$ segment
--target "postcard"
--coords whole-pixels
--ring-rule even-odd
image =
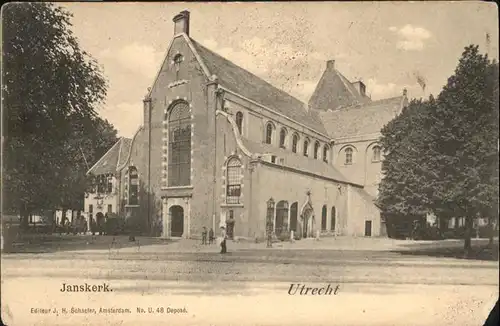
[[[493,308],[498,305],[498,10],[488,2],[210,2],[112,3],[91,2],[9,3],[2,7],[2,192],[1,319],[7,325],[481,325],[494,317]]]

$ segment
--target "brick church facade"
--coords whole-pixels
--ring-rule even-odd
[[[305,237],[316,235],[317,231],[325,235],[376,236],[383,235],[385,228],[378,209],[374,204],[380,179],[382,154],[378,142],[381,128],[399,113],[407,103],[406,91],[399,97],[373,101],[365,94],[365,85],[361,82],[351,82],[335,69],[334,61],[328,61],[323,75],[307,105],[201,45],[189,36],[190,12],[184,11],[174,17],[174,36],[154,82],[143,101],[143,122],[132,139],[122,138],[87,172],[100,180],[98,188],[86,194],[85,211],[89,219],[101,219],[105,213],[111,212],[135,221],[144,231],[159,225],[162,237],[199,237],[204,227],[217,229],[221,224],[232,223],[235,237],[264,237],[267,219],[271,219],[276,234],[291,230]]]

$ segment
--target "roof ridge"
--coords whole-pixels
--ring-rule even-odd
[[[260,77],[246,69],[237,64],[223,56],[212,50],[203,45],[197,41],[190,37],[190,40],[197,45],[201,47],[205,50],[210,52],[214,55],[225,61],[230,64],[244,71],[249,74],[265,83],[287,96],[304,105],[303,106],[304,111],[308,111],[306,109],[306,103],[305,103],[299,99],[287,92],[270,83],[270,82]]]

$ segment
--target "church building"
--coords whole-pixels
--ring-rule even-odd
[[[306,237],[321,235],[376,236],[385,235],[385,226],[374,203],[381,177],[382,152],[378,142],[382,127],[396,116],[408,102],[406,91],[397,97],[373,101],[366,94],[366,88],[362,81],[351,82],[336,69],[334,60],[327,61],[325,70],[308,104],[304,103],[205,47],[189,36],[190,14],[185,10],[173,18],[174,34],[155,79],[143,101],[143,121],[132,139],[122,138],[87,172],[99,180],[96,188],[85,195],[85,212],[90,219],[100,219],[109,212],[137,222],[145,233],[155,226],[160,227],[162,237],[200,237],[203,227],[217,231],[220,225],[228,225],[232,236],[246,238],[263,237],[270,222],[276,235],[294,233]]]

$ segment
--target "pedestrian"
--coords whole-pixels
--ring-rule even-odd
[[[215,239],[214,234],[213,228],[210,228],[209,233],[209,244],[213,244]]]
[[[226,240],[226,231],[225,226],[221,226],[220,228],[221,232],[220,237],[220,245],[221,249],[220,253],[223,254],[227,253]]]
[[[206,227],[203,227],[202,236],[202,245],[206,245],[207,243],[207,231]]]

